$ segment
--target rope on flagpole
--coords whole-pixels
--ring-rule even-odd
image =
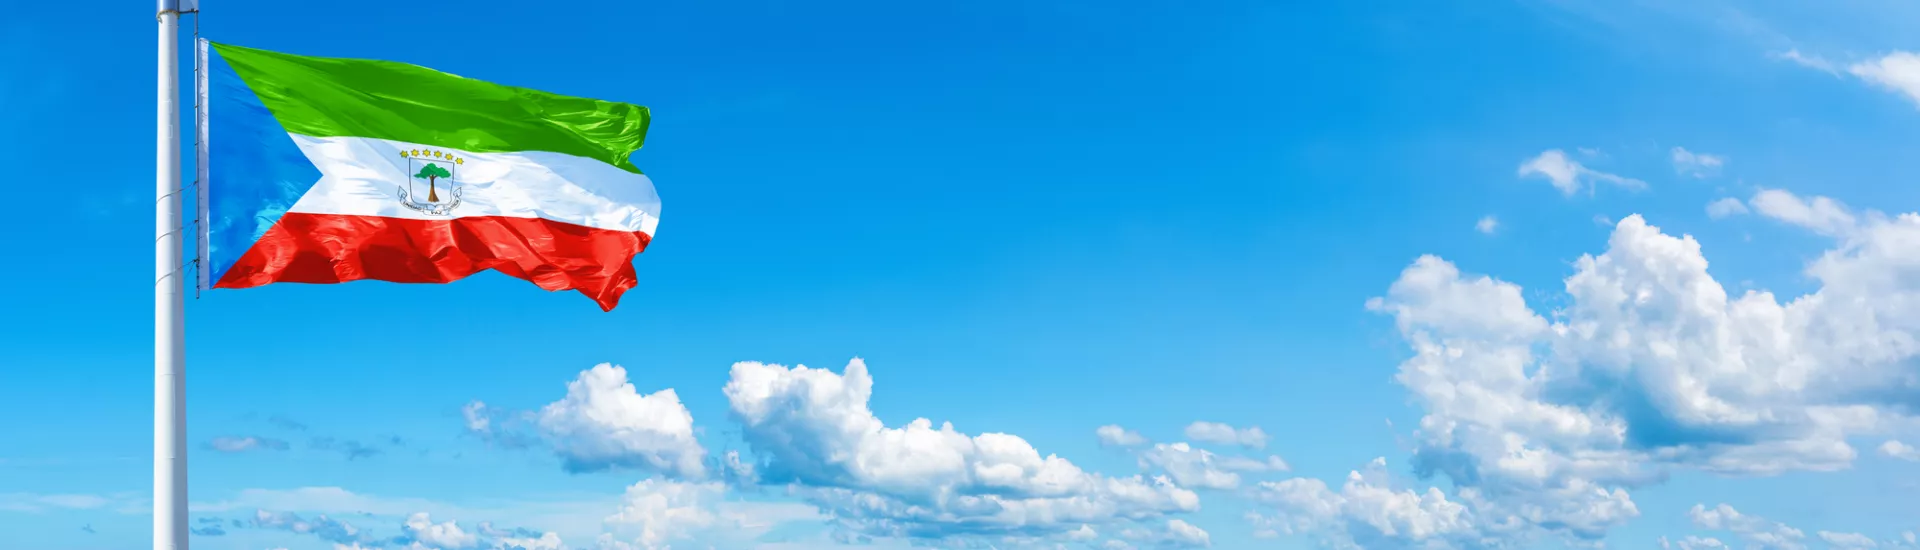
[[[198,88],[203,68],[198,53],[200,16],[196,4],[193,14],[193,39],[190,43],[195,46],[194,65],[194,80],[196,88],[194,95],[194,110],[196,117],[194,136],[195,152],[200,149],[203,136],[200,135],[199,114],[204,108]],[[203,269],[202,260],[198,252],[199,248],[196,243],[194,256],[189,262],[193,267],[195,274],[195,300],[200,299],[201,289],[198,283],[199,270]],[[196,201],[195,217],[191,223],[196,241],[200,238],[205,213]],[[197,176],[192,184],[197,194],[202,183]],[[205,171],[198,165],[199,160],[196,154],[196,175]]]
[[[201,154],[205,147],[205,129],[206,91],[202,89],[206,80],[204,56],[199,27],[201,16],[198,3],[194,1],[191,12],[193,16],[192,42],[194,49],[194,103],[195,123],[194,136],[196,177],[192,184],[196,194],[195,215],[191,223],[194,239],[194,256],[188,263],[192,264],[194,275],[195,300],[200,299],[204,287],[206,263],[204,242],[206,233],[207,205],[204,175],[208,173],[207,167],[201,165],[206,162],[206,155]]]

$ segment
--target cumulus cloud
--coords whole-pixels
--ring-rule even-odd
[[[1258,426],[1239,428],[1221,423],[1198,421],[1187,426],[1184,431],[1186,437],[1194,441],[1223,445],[1232,445],[1256,449],[1265,447],[1269,439],[1268,434]]]
[[[646,480],[630,486],[627,490],[620,510],[604,521],[623,541],[631,541],[636,548],[667,548],[671,541],[688,539],[694,534],[712,528],[720,521],[713,508],[725,490],[720,483],[690,483],[659,480]]]
[[[1642,181],[1596,170],[1587,167],[1569,157],[1562,149],[1550,149],[1522,163],[1516,172],[1521,178],[1538,177],[1546,180],[1565,195],[1570,196],[1578,192],[1583,188],[1592,189],[1599,181],[1629,189],[1643,189],[1647,185]]]
[[[1153,519],[1199,509],[1198,495],[1164,478],[1114,478],[1084,471],[1064,458],[1042,455],[1021,437],[999,433],[969,435],[920,417],[901,427],[887,427],[868,407],[874,383],[864,362],[855,358],[842,372],[750,362],[735,363],[724,391],[734,418],[744,427],[743,436],[762,462],[757,469],[763,483],[780,484],[839,520],[841,527],[860,535],[929,539],[1066,536],[1082,526]]]
[[[1674,147],[1671,151],[1671,159],[1677,173],[1703,179],[1718,175],[1726,162],[1725,158],[1721,156],[1690,151],[1682,147]]]
[[[1920,105],[1920,56],[1910,52],[1897,51],[1878,58],[1853,64],[1846,69],[1848,73],[1878,87],[1897,93]]]
[[[1912,446],[1897,440],[1888,440],[1881,445],[1878,449],[1881,454],[1888,457],[1909,461],[1920,462],[1920,450]]]
[[[1481,218],[1476,222],[1475,230],[1483,234],[1493,234],[1499,226],[1499,221],[1493,216],[1489,215]]]
[[[1167,540],[1178,546],[1205,547],[1210,546],[1210,535],[1205,530],[1179,519],[1169,519],[1167,526]]]
[[[228,453],[236,453],[254,450],[285,450],[289,448],[288,442],[276,439],[250,436],[244,437],[231,437],[224,436],[214,438],[208,442],[207,447],[216,451]]]
[[[1380,548],[1436,548],[1469,547],[1482,538],[1471,511],[1464,504],[1451,500],[1436,487],[1421,491],[1394,488],[1382,457],[1373,461],[1364,469],[1351,472],[1338,493],[1316,478],[1296,478],[1275,482],[1263,482],[1254,489],[1254,499],[1270,508],[1269,513],[1251,512],[1247,518],[1256,526],[1256,536],[1304,535],[1316,538],[1329,547],[1343,549]]]
[[[1530,308],[1519,285],[1468,273],[1435,256],[1420,257],[1368,308],[1391,317],[1412,353],[1394,378],[1425,412],[1414,435],[1413,470],[1423,478],[1445,476],[1455,488],[1452,498],[1432,492],[1434,529],[1391,533],[1424,532],[1429,540],[1463,533],[1482,539],[1518,543],[1547,534],[1589,544],[1639,513],[1627,491],[1659,482],[1678,469],[1732,475],[1768,475],[1792,471],[1828,471],[1848,467],[1859,454],[1847,441],[1913,422],[1911,404],[1920,401],[1920,260],[1920,215],[1839,217],[1818,201],[1800,200],[1801,210],[1764,198],[1753,203],[1756,211],[1818,227],[1852,226],[1837,236],[1835,247],[1805,267],[1817,290],[1784,302],[1768,291],[1732,295],[1711,275],[1697,240],[1666,234],[1635,214],[1618,222],[1603,254],[1580,257],[1564,282],[1565,296],[1551,320]],[[1268,533],[1304,532],[1341,539],[1354,523],[1356,501],[1302,478],[1267,486],[1270,506],[1291,513],[1263,516]],[[1385,485],[1383,473],[1348,482],[1355,489]]]
[[[746,546],[778,525],[796,522],[824,522],[825,518],[805,504],[777,502],[755,502],[726,499],[728,486],[720,482],[696,482],[650,479],[633,484],[626,489],[617,511],[603,519],[605,531],[598,543],[601,548],[666,549],[678,543],[691,543],[727,547]]]
[[[671,388],[642,396],[628,380],[625,368],[608,364],[601,364],[583,372],[567,386],[567,396],[540,409],[537,419],[539,428],[570,471],[581,472],[625,468],[653,471],[684,478],[704,477],[705,450],[694,438],[692,416]]]
[[[403,524],[403,531],[408,540],[430,548],[452,550],[470,548],[479,545],[479,538],[474,534],[461,529],[453,520],[434,524],[427,513],[415,513],[407,518]]]
[[[1103,446],[1122,447],[1131,447],[1145,444],[1147,440],[1136,431],[1126,429],[1117,425],[1105,425],[1096,429],[1096,435]]]
[[[1737,198],[1725,197],[1709,203],[1706,208],[1706,213],[1713,219],[1720,219],[1750,213],[1748,207]]]

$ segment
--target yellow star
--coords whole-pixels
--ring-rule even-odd
[[[431,154],[436,158],[440,158],[441,156],[441,152],[437,151],[435,151]]]
[[[408,156],[408,152],[403,150],[399,152],[399,155],[403,157],[407,157]]]
[[[463,165],[463,163],[464,159],[455,159],[455,164],[459,165]]]
[[[419,156],[420,152],[417,150],[412,150],[410,154],[412,155],[410,156]]]

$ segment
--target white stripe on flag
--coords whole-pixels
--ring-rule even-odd
[[[289,211],[297,213],[372,216],[413,219],[448,219],[456,217],[493,216],[545,219],[601,229],[644,232],[651,235],[657,226],[660,202],[650,179],[597,160],[552,152],[470,153],[447,148],[362,137],[317,137],[289,134],[323,176]],[[460,187],[459,204],[446,215],[424,213],[403,204],[400,189],[411,185],[415,195],[426,197],[428,180],[412,178],[428,162],[452,172],[454,184]],[[434,187],[440,203],[452,201],[451,186],[439,179]],[[419,157],[403,156],[401,152],[420,153]],[[457,164],[450,162],[449,156],[460,159]]]

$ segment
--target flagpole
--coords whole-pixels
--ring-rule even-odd
[[[182,233],[181,212],[178,50],[178,23],[182,0],[158,0],[158,67],[156,181],[154,364],[155,372],[153,526],[154,550],[188,550],[188,536],[183,376],[184,350],[184,314],[182,272]]]

